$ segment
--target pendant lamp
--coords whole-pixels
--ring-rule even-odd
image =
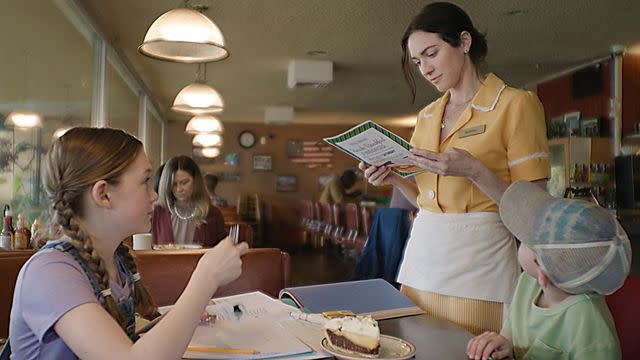
[[[31,111],[14,111],[9,114],[4,123],[8,126],[25,129],[30,128],[42,128],[42,121],[41,117],[38,113]]]
[[[222,33],[214,22],[185,1],[185,7],[171,10],[163,14],[154,21],[147,31],[143,42],[137,50],[144,55],[161,60],[185,63],[198,63],[218,61],[225,59],[229,56]]]
[[[222,146],[222,137],[218,134],[198,134],[194,136],[192,143],[194,146],[207,147]]]
[[[216,90],[205,83],[206,79],[206,66],[202,64],[198,64],[198,71],[196,81],[180,90],[173,102],[172,110],[179,112],[197,115],[219,113],[223,111],[224,107],[224,102],[221,96]],[[205,71],[200,71],[201,67]]]
[[[206,158],[214,158],[220,155],[220,148],[216,147],[203,147],[205,148],[201,148],[200,151],[201,155]]]
[[[217,117],[208,115],[198,115],[191,118],[186,127],[185,132],[189,134],[208,133],[222,133],[224,129],[222,123]]]

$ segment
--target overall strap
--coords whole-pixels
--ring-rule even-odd
[[[103,301],[101,293],[102,289],[95,275],[89,268],[86,262],[80,255],[77,249],[69,242],[65,240],[60,240],[56,241],[50,241],[45,245],[40,250],[53,248],[54,249],[68,254],[72,256],[76,261],[80,265],[88,279],[94,291],[96,298],[102,303]]]

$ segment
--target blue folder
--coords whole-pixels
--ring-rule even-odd
[[[320,313],[328,311],[345,310],[351,311],[359,315],[369,315],[378,320],[424,313],[414,303],[385,280],[381,279],[364,280],[286,288],[280,291],[279,299],[292,299],[298,307],[313,313]]]

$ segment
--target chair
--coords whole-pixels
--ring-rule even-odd
[[[366,239],[369,235],[370,230],[374,215],[376,212],[376,208],[369,206],[361,206],[362,229],[364,239]],[[363,242],[358,252],[360,252],[365,245]]]
[[[186,250],[174,251],[167,250],[163,251],[133,251],[142,280],[150,293],[159,306],[171,305],[177,300],[186,286],[200,258],[207,250]],[[263,248],[259,249],[251,249],[242,257],[243,263],[241,276],[231,283],[221,287],[215,292],[214,297],[226,296],[246,292],[259,290],[274,297],[278,296],[280,290],[288,286],[290,281],[290,256],[286,253],[274,248]]]
[[[35,250],[20,250],[4,251],[0,250],[0,283],[3,289],[0,293],[0,339],[5,339],[8,337],[9,323],[15,285],[19,272],[26,261],[34,254]]]
[[[218,207],[218,208],[221,212],[226,224],[227,222],[234,223],[240,221],[240,215],[238,214],[236,206],[230,205],[232,206],[222,207]]]
[[[313,209],[312,200],[300,200],[299,210],[299,214],[300,222],[299,220],[298,239],[299,245],[304,246],[310,243],[311,234],[310,227],[313,220]]]
[[[333,229],[330,238],[332,245],[337,246],[339,245],[345,229],[342,205],[338,203],[331,204],[332,210],[332,219]]]
[[[331,204],[327,203],[321,203],[320,206],[320,212],[321,218],[319,230],[321,241],[322,246],[325,246],[330,240],[332,232],[334,228],[333,219],[332,208]]]
[[[345,235],[342,236],[340,244],[346,255],[356,255],[356,243],[364,243],[363,237],[360,232],[360,224],[361,220],[357,205],[353,203],[347,203],[345,206],[345,226],[346,228]]]
[[[640,355],[640,308],[639,304],[640,296],[640,276],[632,276],[627,278],[623,286],[613,294],[609,295],[605,297],[606,301],[614,319],[617,333],[619,338],[621,347],[623,360],[632,359],[637,359]]]
[[[251,193],[249,194],[243,194],[238,196],[237,207],[240,220],[252,225],[254,228],[254,239],[256,244],[260,244],[264,243],[263,220],[263,205],[259,195],[256,193]]]

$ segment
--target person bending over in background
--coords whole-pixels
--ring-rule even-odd
[[[319,200],[320,203],[338,203],[355,202],[361,194],[360,190],[356,188],[357,176],[353,170],[345,170],[341,176],[333,179],[326,185],[321,194]]]

